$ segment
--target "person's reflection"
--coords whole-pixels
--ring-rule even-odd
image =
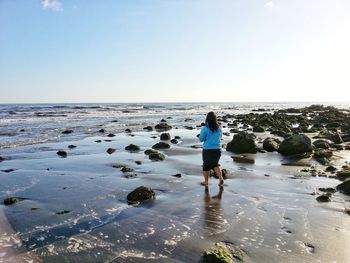
[[[220,185],[219,190],[219,191],[216,195],[210,196],[209,189],[210,188],[205,188],[204,197],[204,231],[205,235],[211,236],[212,235],[221,233],[225,231],[225,225],[227,221],[225,220],[223,212],[221,206],[221,201],[223,193],[224,188]]]

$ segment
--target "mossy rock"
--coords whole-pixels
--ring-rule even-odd
[[[148,155],[150,160],[155,161],[163,161],[165,159],[165,155],[161,153],[157,152],[158,153],[152,153]]]
[[[170,145],[168,143],[164,142],[160,142],[152,146],[153,149],[169,149],[170,147]]]
[[[203,253],[203,261],[206,263],[234,263],[233,257],[231,252],[230,250],[224,243],[220,242],[218,243],[216,243],[215,246],[209,249]]]
[[[327,141],[323,140],[317,140],[313,142],[313,145],[317,148],[325,149],[329,149],[330,148],[330,144]]]
[[[139,146],[134,144],[130,144],[124,148],[126,149],[124,150],[131,152],[137,152],[141,150]]]
[[[169,141],[174,144],[178,144],[178,140],[174,138]]]
[[[7,198],[3,200],[3,204],[6,205],[12,205],[16,203],[17,203],[17,198],[13,197],[9,197],[11,198]]]
[[[145,201],[148,200],[155,199],[155,193],[151,188],[143,186],[140,186],[128,194],[127,197],[128,202],[132,203]]]
[[[126,178],[136,178],[137,176],[137,174],[135,173],[125,173],[124,176]]]
[[[153,149],[148,149],[144,151],[145,155],[149,155],[153,153],[157,153],[159,152]]]

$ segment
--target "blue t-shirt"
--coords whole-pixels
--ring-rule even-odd
[[[213,132],[206,126],[202,128],[202,129],[199,136],[199,140],[202,142],[204,142],[203,145],[203,149],[221,149],[221,145],[220,141],[222,136],[222,132],[221,128],[219,128],[214,132]]]

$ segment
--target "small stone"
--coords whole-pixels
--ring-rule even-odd
[[[142,129],[149,131],[153,131],[153,127],[151,126],[147,126]]]
[[[320,202],[330,202],[331,200],[329,196],[330,195],[323,194],[325,195],[321,195],[316,198],[317,201]]]
[[[112,148],[108,148],[106,152],[109,154],[113,154],[116,150],[117,149]]]
[[[141,150],[139,146],[134,144],[131,144],[125,147],[126,152],[127,151],[132,152],[137,152]]]
[[[70,134],[74,132],[74,130],[70,129],[66,129],[68,130],[62,131],[62,134]]]
[[[150,188],[144,186],[140,186],[131,192],[127,195],[127,199],[129,203],[141,202],[143,201],[155,199],[155,192]]]
[[[94,142],[99,143],[103,142],[101,141],[103,140],[97,140]]]
[[[180,178],[182,177],[181,173],[176,174],[172,175],[173,177]]]
[[[1,171],[6,173],[10,173],[16,170],[12,169],[6,169],[5,170],[1,170]]]
[[[116,135],[111,133],[106,136],[108,137],[115,137]]]
[[[121,171],[124,173],[134,172],[133,171],[135,170],[129,167],[125,167],[127,166],[123,167],[122,167]]]
[[[73,145],[69,145],[68,147],[69,149],[73,149],[77,147],[78,146]]]
[[[66,158],[67,157],[67,153],[68,152],[64,151],[61,150],[56,153],[56,154],[63,158]]]
[[[164,142],[160,142],[152,146],[153,149],[169,149],[170,147],[170,145],[168,143]]]
[[[159,152],[153,149],[148,149],[144,151],[145,155],[149,155],[153,153],[157,153]]]
[[[131,133],[132,132],[131,129],[127,128],[128,129],[125,129],[126,134],[127,133]]]
[[[55,213],[58,215],[60,215],[70,213],[70,211],[68,210],[61,210]]]
[[[255,162],[255,160],[242,155],[240,156],[232,156],[230,157],[234,160],[233,161],[240,163],[245,163],[254,164]]]
[[[18,200],[14,197],[9,197],[11,198],[7,198],[3,200],[4,205],[12,205],[16,203],[17,201]]]
[[[160,139],[163,140],[170,140],[171,138],[170,134],[168,133],[163,133],[160,135]]]
[[[104,129],[100,129],[99,132],[101,133],[105,133],[107,131]]]
[[[178,144],[178,140],[174,138],[175,139],[171,139],[170,142],[174,144]]]
[[[141,165],[142,163],[142,162],[137,160],[137,161],[134,162],[138,165]]]

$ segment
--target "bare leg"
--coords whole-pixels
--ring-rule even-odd
[[[203,171],[204,181],[203,185],[207,187],[208,185],[208,183],[210,171]]]
[[[222,185],[224,181],[220,167],[221,166],[218,166],[214,168],[215,175],[216,174],[219,178],[219,185]]]

